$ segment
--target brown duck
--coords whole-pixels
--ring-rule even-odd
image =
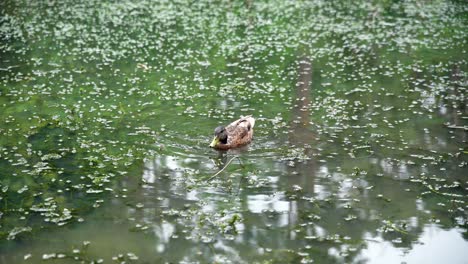
[[[255,119],[251,116],[245,116],[233,122],[227,126],[219,126],[215,128],[214,134],[214,138],[210,145],[210,147],[220,150],[226,150],[239,147],[248,144],[252,141],[253,137],[253,128],[255,123]]]

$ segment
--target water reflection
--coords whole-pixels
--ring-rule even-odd
[[[466,63],[458,57],[463,28],[458,18],[464,7],[443,2],[426,6],[418,16],[418,1],[378,5],[363,3],[343,7],[340,3],[279,1],[272,4],[248,0],[242,4],[229,1],[224,5],[196,1],[115,3],[81,2],[77,5],[50,2],[50,6],[7,4],[2,34],[5,38],[1,62],[3,118],[1,158],[2,174],[0,223],[4,239],[32,224],[34,233],[25,232],[0,247],[0,263],[19,263],[28,255],[35,264],[51,254],[63,254],[65,262],[133,261],[136,253],[142,263],[188,262],[213,263],[295,263],[312,261],[322,263],[381,262],[384,257],[396,262],[428,262],[423,252],[435,253],[437,261],[462,262],[468,258],[461,247],[467,247],[466,128]],[[230,120],[251,111],[259,115],[258,132],[253,145],[236,151],[216,152],[205,147],[214,122]],[[41,200],[52,201],[50,214],[37,215],[32,206]],[[61,212],[71,212],[71,219],[51,228],[50,220]],[[83,212],[80,205],[84,200],[97,208],[89,213]],[[372,14],[373,32],[366,32],[367,13]],[[154,155],[146,152],[153,140],[160,144]],[[96,187],[103,189],[100,195],[86,191]],[[300,45],[306,55],[295,57]],[[89,249],[82,248],[86,241],[91,241]],[[141,168],[139,162],[143,156],[147,159]],[[125,168],[133,163],[137,170]]]
[[[87,255],[108,259],[131,252],[137,255],[142,262],[200,262],[249,263],[273,259],[291,263],[313,261],[330,263],[389,262],[414,262],[427,261],[424,251],[437,252],[435,260],[443,259],[461,263],[468,255],[459,249],[468,245],[463,235],[466,230],[452,227],[454,221],[462,227],[467,222],[463,206],[466,192],[460,186],[448,195],[444,195],[448,186],[458,179],[464,180],[464,168],[454,169],[457,164],[437,161],[447,157],[438,152],[456,148],[447,137],[447,131],[428,126],[426,134],[411,141],[412,155],[400,155],[401,151],[385,147],[399,148],[408,140],[400,134],[401,141],[386,135],[376,138],[381,141],[371,146],[375,152],[352,156],[342,151],[343,143],[356,144],[367,131],[361,131],[362,135],[347,134],[346,128],[329,134],[322,133],[318,139],[311,117],[313,70],[312,60],[301,56],[297,61],[298,69],[290,120],[285,126],[287,138],[271,138],[259,133],[251,146],[234,151],[220,152],[202,148],[203,137],[192,140],[168,135],[159,142],[167,147],[155,156],[148,157],[141,170],[126,177],[115,186],[115,196],[76,228],[63,229],[55,236],[60,238],[45,246],[26,242],[15,256],[4,257],[0,261],[6,263],[18,262],[23,255],[32,254],[35,260],[40,260],[42,254],[76,247],[84,241],[92,241]],[[403,130],[423,130],[423,125],[402,124],[397,128]],[[389,111],[381,115],[390,120],[399,113]],[[377,112],[380,108],[368,107],[365,111]],[[446,251],[447,240],[454,244]],[[450,174],[439,169],[449,167]],[[364,127],[363,120],[355,126]],[[222,169],[218,176],[210,178]],[[443,174],[445,178],[434,177]]]
[[[311,93],[310,89],[312,80],[312,61],[305,56],[298,59],[298,79],[295,88],[295,93],[294,104],[292,110],[291,126],[289,132],[289,141],[292,146],[302,146],[307,145],[311,146],[315,141],[316,138],[310,129],[311,119],[310,121]]]
[[[466,241],[464,241],[460,235],[460,230],[445,230],[441,229],[435,225],[426,225],[412,250],[396,247],[389,242],[379,237],[375,237],[367,236],[368,241],[368,245],[355,260],[360,261],[365,261],[368,263],[398,263],[402,262],[411,263],[417,263],[424,259],[424,263],[441,263],[445,262],[449,259],[451,263],[463,263],[466,259],[467,255],[465,255]],[[443,248],[443,254],[431,254],[431,252],[439,252]]]
[[[298,60],[298,79],[287,140],[274,142],[296,153],[285,160],[280,151],[259,155],[255,151],[271,143],[260,137],[255,142],[254,152],[247,148],[225,152],[209,152],[206,156],[185,150],[174,151],[169,155],[158,155],[146,162],[139,184],[130,177],[126,185],[136,189],[128,198],[131,205],[127,212],[128,218],[139,224],[139,232],[150,232],[153,236],[153,249],[165,259],[178,262],[191,260],[245,263],[270,256],[292,255],[293,259],[348,262],[378,261],[380,257],[376,250],[389,254],[400,252],[407,255],[417,249],[418,239],[433,241],[425,236],[429,219],[443,219],[443,215],[436,212],[434,202],[420,199],[421,186],[408,184],[396,184],[395,179],[406,181],[429,168],[417,168],[377,154],[358,159],[349,158],[333,159],[321,164],[315,159],[317,138],[312,129],[310,116],[312,71],[312,62],[304,56]],[[366,170],[343,171],[348,166],[369,164]],[[212,175],[221,170],[226,170],[210,180]],[[441,230],[436,224],[433,229]],[[328,147],[337,147],[330,143]],[[460,231],[454,232],[460,236]]]

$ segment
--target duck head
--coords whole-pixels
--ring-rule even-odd
[[[219,126],[215,128],[214,133],[214,138],[210,145],[209,146],[213,148],[220,143],[225,144],[227,144],[227,139],[228,137],[227,132],[224,126]]]

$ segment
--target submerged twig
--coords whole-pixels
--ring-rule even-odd
[[[239,158],[238,156],[235,156],[231,158],[226,164],[223,168],[209,178],[208,181],[212,180],[212,179],[218,175],[227,168],[232,161],[236,158],[240,159]]]
[[[461,129],[467,131],[468,131],[468,126],[458,126],[454,124],[443,124],[447,127],[451,129]]]
[[[243,170],[245,168],[243,164],[241,158],[240,160],[239,156],[234,156],[238,159],[239,163],[239,164],[242,168]]]

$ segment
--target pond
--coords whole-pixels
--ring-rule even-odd
[[[462,1],[297,1],[184,1],[36,1],[6,0],[0,4],[0,263],[387,263],[465,263],[468,258],[468,200],[467,17],[468,5]],[[220,152],[209,147],[215,127],[248,115],[255,117],[254,141],[246,147]]]

